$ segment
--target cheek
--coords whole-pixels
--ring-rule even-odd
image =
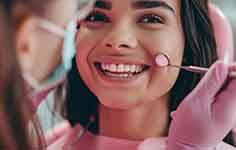
[[[92,48],[92,45],[95,45],[96,41],[95,43],[94,37],[92,37],[88,30],[84,29],[83,30],[81,26],[80,29],[77,33],[76,38],[76,43],[77,53],[81,51],[87,51]]]
[[[104,35],[106,35],[102,32],[90,30],[85,27],[81,26],[80,27],[80,28],[78,32],[77,33],[76,38],[76,42],[77,54],[79,50],[80,51],[83,51],[83,53],[88,53],[88,54],[92,53],[94,48],[98,46],[104,38]]]
[[[150,55],[151,55],[154,59],[157,54],[162,53],[166,54],[168,57],[169,55],[170,63],[177,65],[179,65],[182,63],[183,55],[184,50],[185,42],[184,36],[182,30],[178,28],[173,28],[170,29],[166,29],[168,30],[150,32],[146,33],[142,33],[142,35],[140,35],[142,43],[142,44],[146,50],[147,49]]]
[[[86,63],[88,62],[88,58],[89,56],[93,51],[94,47],[96,47],[98,39],[98,35],[97,34],[95,35],[90,33],[90,31],[85,28],[80,27],[80,29],[77,34],[76,39],[76,50],[77,48],[76,54],[76,58],[78,62],[82,62]]]
[[[77,33],[76,42],[76,65],[79,72],[83,80],[86,82],[88,76],[85,75],[89,73],[89,69],[90,67],[88,61],[88,57],[91,50],[92,49],[91,44],[93,44],[93,42],[90,38],[90,36],[85,33],[87,32],[81,32],[81,31]]]
[[[93,79],[93,75],[91,71],[92,70],[91,67],[90,58],[92,54],[93,56],[94,50],[100,42],[102,38],[99,34],[92,32],[86,28],[80,27],[80,29],[77,34],[76,39],[76,65],[80,75],[83,80],[88,86],[89,88],[93,87],[93,83],[94,83]]]
[[[175,83],[179,73],[179,70],[170,68],[155,68],[157,69],[153,69],[151,77],[153,77],[152,78],[149,84],[148,89],[148,94],[146,98],[151,100],[155,100],[155,98],[165,97],[168,96],[171,89]]]
[[[156,54],[163,53],[169,56],[170,60],[172,64],[180,65],[182,63],[184,47],[184,38],[181,32],[171,31],[173,32],[166,32],[162,31],[164,32],[153,33],[155,32],[147,34],[148,38],[144,38],[140,41],[143,41],[142,45],[143,45],[145,49],[147,49],[152,58],[155,58]],[[178,77],[179,71],[178,69],[167,67],[163,68],[159,68],[153,69],[153,78],[149,88],[150,94],[149,93],[150,98],[154,97],[155,93],[159,92],[160,95],[164,95],[168,94],[171,89],[176,81],[177,77]]]

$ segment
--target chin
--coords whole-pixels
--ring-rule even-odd
[[[115,97],[117,96],[108,97],[102,96],[104,97],[98,97],[99,100],[101,104],[107,107],[107,108],[116,109],[120,109],[124,110],[133,108],[140,104],[142,102],[136,99],[137,98],[132,98],[132,100],[129,96],[129,98],[125,97],[126,98],[122,97]]]

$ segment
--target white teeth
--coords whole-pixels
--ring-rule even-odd
[[[112,77],[121,78],[127,78],[133,76],[132,74],[125,74],[127,73],[123,74],[119,74],[107,72],[105,74]]]
[[[142,71],[142,67],[141,66],[137,66],[136,71],[137,72],[141,72]]]
[[[120,65],[116,65],[118,66],[117,69],[118,72],[124,72],[124,65],[122,64],[118,64]]]
[[[136,65],[131,65],[130,70],[132,72],[136,72]]]
[[[130,69],[128,68],[130,68],[129,65],[124,65],[124,72],[129,72]]]
[[[112,65],[109,65],[107,69],[113,72],[116,72],[117,68],[115,64],[110,64]]]
[[[105,71],[109,71],[115,73],[115,72],[122,73],[137,73],[142,71],[143,67],[142,65],[136,65],[120,64],[108,64],[102,63],[101,65],[101,69],[103,69]]]

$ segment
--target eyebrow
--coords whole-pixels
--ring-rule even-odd
[[[151,8],[162,7],[166,9],[171,11],[171,12],[175,14],[175,9],[165,2],[164,1],[156,0],[134,0],[136,1],[132,2],[132,7],[136,9],[146,9]],[[102,0],[97,0],[94,5],[95,8],[105,9],[107,10],[111,10],[112,8],[112,3],[110,1]]]
[[[134,1],[132,4],[132,6],[136,9],[145,9],[152,8],[161,7],[171,11],[171,12],[175,14],[175,9],[167,3],[163,1],[157,0],[136,0],[138,1]]]

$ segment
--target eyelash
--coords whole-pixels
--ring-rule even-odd
[[[152,13],[148,14],[145,14],[138,18],[137,23],[140,23],[145,24],[143,23],[152,24],[164,24],[165,22],[165,20],[163,18],[156,14]],[[110,20],[107,16],[107,15],[101,12],[95,11],[91,13],[85,18],[86,23],[87,22],[93,22],[102,23],[106,23],[110,22]]]
[[[90,13],[85,19],[85,21],[90,22],[100,22],[103,23],[101,22],[107,23],[105,22],[110,22],[110,20],[104,13],[95,11],[95,12]]]
[[[137,22],[140,23],[144,23],[157,24],[157,23],[164,24],[164,19],[158,15],[154,14],[146,14],[142,16],[141,15],[141,19],[140,17]]]

